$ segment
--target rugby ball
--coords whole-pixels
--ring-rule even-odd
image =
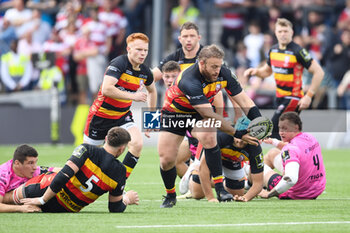
[[[260,140],[265,138],[271,135],[272,133],[273,125],[270,119],[266,117],[263,116],[253,119],[248,126],[249,135],[254,137]]]

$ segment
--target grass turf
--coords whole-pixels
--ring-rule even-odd
[[[35,213],[36,214],[6,213],[0,214],[0,232],[40,232],[47,231],[51,233],[60,232],[70,233],[83,232],[121,232],[125,233],[132,232],[247,232],[350,232],[350,150],[324,150],[323,155],[326,168],[327,185],[325,193],[316,200],[286,200],[282,201],[275,198],[269,200],[257,199],[247,203],[209,203],[204,200],[179,200],[173,209],[160,209],[161,199],[165,193],[159,172],[159,159],[155,148],[144,148],[143,155],[127,182],[127,189],[138,191],[140,198],[140,206],[128,206],[126,213],[116,214],[108,213],[107,194],[101,197],[97,201],[76,214],[67,213],[61,214]],[[39,153],[39,165],[62,166],[69,157],[75,147],[67,145],[63,146],[35,145]],[[0,146],[0,164],[11,158],[16,146]]]

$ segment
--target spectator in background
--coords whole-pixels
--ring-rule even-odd
[[[44,0],[46,1],[40,0],[30,0],[26,2],[26,7],[30,9],[37,10],[43,13],[40,15],[42,16],[42,20],[52,26],[54,25],[54,21],[56,12],[55,6],[56,8],[56,0]]]
[[[33,68],[31,60],[29,55],[19,54],[17,51],[18,40],[13,40],[10,47],[11,51],[2,55],[1,58],[1,78],[7,92],[11,92],[25,90],[29,90],[30,88],[29,84],[30,84]]]
[[[126,35],[126,28],[128,24],[127,18],[124,15],[123,11],[118,7],[120,0],[114,0],[116,1],[108,0],[103,0],[102,8],[99,9],[98,16],[99,21],[107,25],[108,31],[108,35],[112,37],[112,46],[109,55],[109,60],[111,60],[119,55],[123,53],[123,47],[124,39]]]
[[[179,0],[179,5],[171,10],[171,14],[170,19],[173,32],[172,35],[173,41],[178,49],[181,45],[178,39],[180,35],[180,29],[182,25],[186,22],[191,21],[189,22],[197,23],[197,22],[199,15],[199,10],[193,6],[191,5],[191,1],[189,0]]]
[[[218,8],[223,10],[222,21],[222,27],[223,27],[221,36],[220,40],[225,49],[233,49],[233,51],[236,51],[236,46],[243,38],[243,34],[245,25],[244,20],[245,15],[244,0],[215,0],[215,6]],[[230,46],[230,39],[234,39],[234,44]]]
[[[60,68],[64,75],[65,77],[68,72],[69,67],[68,66],[68,56],[70,53],[70,49],[69,45],[65,44],[60,37],[57,30],[53,29],[51,32],[50,37],[47,41],[44,42],[43,47],[44,52],[51,52],[55,53],[55,64]]]
[[[88,25],[84,25],[81,31],[82,32],[82,36],[78,38],[75,44],[73,53],[73,57],[77,65],[77,72],[78,94],[78,105],[75,111],[73,119],[71,125],[71,131],[75,139],[74,145],[80,145],[83,141],[83,133],[86,120],[89,110],[88,96],[87,96],[89,89],[92,93],[92,90],[98,89],[98,86],[91,90],[91,86],[95,85],[95,82],[88,77],[87,68],[87,60],[90,57],[95,57],[98,53],[98,48],[95,43],[91,39],[91,32]]]
[[[84,23],[83,27],[89,31],[89,40],[94,43],[94,45],[97,49],[97,54],[89,54],[86,58],[86,62],[87,74],[89,82],[89,89],[92,95],[92,99],[95,99],[99,90],[99,86],[101,85],[103,78],[105,69],[107,66],[107,62],[106,58],[110,52],[112,41],[112,36],[108,30],[107,25],[101,22],[98,18],[98,8],[91,8],[89,11],[90,18]]]
[[[61,9],[57,14],[56,16],[55,29],[59,31],[67,27],[74,18],[75,27],[79,28],[82,26],[84,19],[82,15],[80,13],[81,8],[81,4],[79,0],[73,0],[71,1],[67,1]]]
[[[10,49],[10,45],[13,40],[17,39],[17,37],[15,29],[6,18],[3,18],[1,27],[0,32],[0,55],[4,53],[7,53]]]
[[[337,89],[339,85],[345,77],[345,73],[350,70],[350,30],[344,30],[341,34],[340,38],[340,42],[334,45],[333,49],[330,52],[329,58],[327,64],[327,70],[330,72],[332,81],[333,81],[333,87]],[[338,89],[338,94],[339,96],[343,96],[345,89],[341,88],[340,89],[340,93]],[[342,99],[340,105],[341,109],[346,107],[344,104],[345,99]],[[347,85],[343,85],[344,88]]]
[[[252,22],[251,24],[250,22],[248,29],[249,33],[245,36],[243,42],[247,49],[247,57],[250,61],[249,67],[257,67],[260,63],[262,61],[262,57],[261,56],[260,51],[264,43],[264,36],[261,32],[260,25],[256,22]]]
[[[20,38],[27,30],[26,23],[32,20],[32,11],[28,9],[25,8],[23,0],[13,0],[13,8],[8,9],[5,13],[4,18],[9,22],[11,26],[15,27],[17,38]]]
[[[76,104],[78,100],[78,84],[76,80],[76,69],[77,65],[73,58],[73,54],[72,54],[74,46],[77,40],[78,32],[76,25],[75,16],[73,15],[69,17],[69,22],[66,28],[63,29],[59,31],[59,35],[61,39],[67,48],[69,48],[68,59],[68,67],[69,65],[68,74],[69,82],[67,86],[67,89],[70,95],[70,99],[69,100],[72,104]]]
[[[350,29],[350,0],[346,0],[346,6],[341,13],[338,19],[337,26],[338,29],[343,30],[347,28],[348,29]]]

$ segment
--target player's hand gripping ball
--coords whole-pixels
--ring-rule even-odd
[[[272,134],[273,125],[270,119],[266,117],[262,116],[257,118],[256,117],[253,121],[252,120],[248,126],[249,135],[254,137],[260,140],[264,139]]]

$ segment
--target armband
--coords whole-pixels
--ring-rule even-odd
[[[41,205],[45,205],[46,202],[44,200],[42,196],[41,198],[40,196],[39,201],[41,204]]]
[[[69,177],[63,173],[62,169],[55,177],[50,185],[50,189],[51,188],[53,192],[58,193],[67,182],[69,181],[70,177]]]
[[[253,106],[255,107],[250,108],[248,113],[247,116],[249,120],[252,120],[258,117],[262,116],[258,108],[256,107],[258,106]]]
[[[117,202],[109,202],[108,207],[110,212],[115,212],[119,213],[124,212],[125,208],[126,210],[126,205],[124,204],[122,200],[121,200]]]
[[[74,171],[70,166],[66,165],[60,170],[70,178],[75,174]]]
[[[247,134],[247,130],[236,130],[234,136],[236,138],[242,139],[243,135]]]

